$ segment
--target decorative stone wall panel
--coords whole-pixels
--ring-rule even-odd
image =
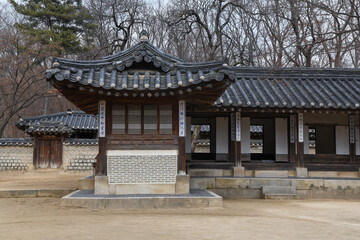
[[[92,170],[93,168],[93,163],[96,163],[96,159],[95,159],[98,153],[98,146],[96,145],[88,146],[84,146],[82,145],[78,146],[64,145],[63,150],[63,169],[67,170],[84,171]]]
[[[119,155],[108,154],[108,176],[110,184],[173,184],[176,182],[177,166],[177,154],[165,154],[158,151],[159,154],[148,152],[148,154],[143,152],[139,154],[137,150],[132,153],[118,154]]]

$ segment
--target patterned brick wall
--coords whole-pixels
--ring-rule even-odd
[[[1,146],[0,149],[0,171],[9,170],[28,170],[33,168],[33,147],[31,146]]]
[[[98,153],[98,146],[96,145],[89,146],[75,145],[64,145],[63,148],[63,169],[67,170],[84,171],[91,170],[93,169],[92,164],[96,162],[95,158]]]
[[[127,153],[108,154],[108,173],[109,183],[126,184],[142,183],[147,184],[172,184],[176,182],[177,166],[177,154],[169,153],[169,151],[147,151],[146,153],[139,151],[132,151],[131,153],[125,152]]]

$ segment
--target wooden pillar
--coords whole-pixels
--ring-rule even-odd
[[[229,143],[230,149],[230,161],[231,163],[235,163],[236,156],[235,145],[235,127],[236,129],[235,120],[235,113],[230,113],[230,122],[229,126],[230,134],[229,133],[230,139]]]
[[[303,128],[304,130],[303,121],[303,113],[298,113],[298,137],[297,154],[297,167],[302,168],[305,166],[304,163],[304,135]]]
[[[95,172],[97,176],[105,176],[107,173],[107,167],[106,146],[106,102],[105,100],[101,100],[99,101],[98,110],[99,115],[98,124],[98,128],[99,148],[99,152],[96,158],[97,159],[96,164],[96,170]]]
[[[185,148],[186,132],[186,104],[185,100],[180,100],[179,103],[179,119],[178,117],[179,125],[179,135],[178,146],[179,144],[178,151],[178,174],[181,175],[186,175],[186,152]]]
[[[356,147],[355,142],[356,144],[355,137],[355,116],[353,115],[349,115],[349,147],[350,163],[355,163],[356,156],[355,155]]]
[[[241,114],[240,112],[236,112],[235,121],[235,133],[236,137],[235,146],[235,166],[237,167],[241,167]]]
[[[296,129],[296,116],[294,115],[290,115],[289,122],[289,162],[293,162],[293,164],[296,160],[296,154],[295,149],[296,151],[295,143],[296,143],[295,139],[296,133],[295,135]]]

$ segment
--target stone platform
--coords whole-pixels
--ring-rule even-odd
[[[66,196],[61,199],[61,206],[66,207],[100,208],[119,209],[143,209],[166,208],[170,209],[175,208],[205,208],[222,207],[222,197],[208,190],[191,190],[189,194],[139,194],[117,195],[94,195],[94,191],[90,190],[78,190]]]
[[[301,199],[360,199],[360,178],[317,178],[313,177],[309,178],[283,177],[260,178],[250,177],[190,177],[190,189],[202,189],[212,191],[226,199],[259,199],[264,198],[262,191],[264,187],[273,190],[274,194],[284,193],[282,191],[288,188],[293,188],[293,192],[285,194],[290,196],[291,194],[296,195]]]

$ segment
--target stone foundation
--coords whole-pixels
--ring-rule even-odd
[[[261,188],[265,186],[270,187],[274,186],[275,187],[281,186],[286,187],[291,187],[295,188],[297,193],[301,199],[360,199],[360,179],[313,179],[309,178],[305,179],[289,178],[237,178],[233,177],[225,178],[227,177],[212,178],[194,177],[190,179],[190,189],[206,189],[212,191],[225,198],[236,199],[238,198],[243,199],[257,199],[261,198]]]

